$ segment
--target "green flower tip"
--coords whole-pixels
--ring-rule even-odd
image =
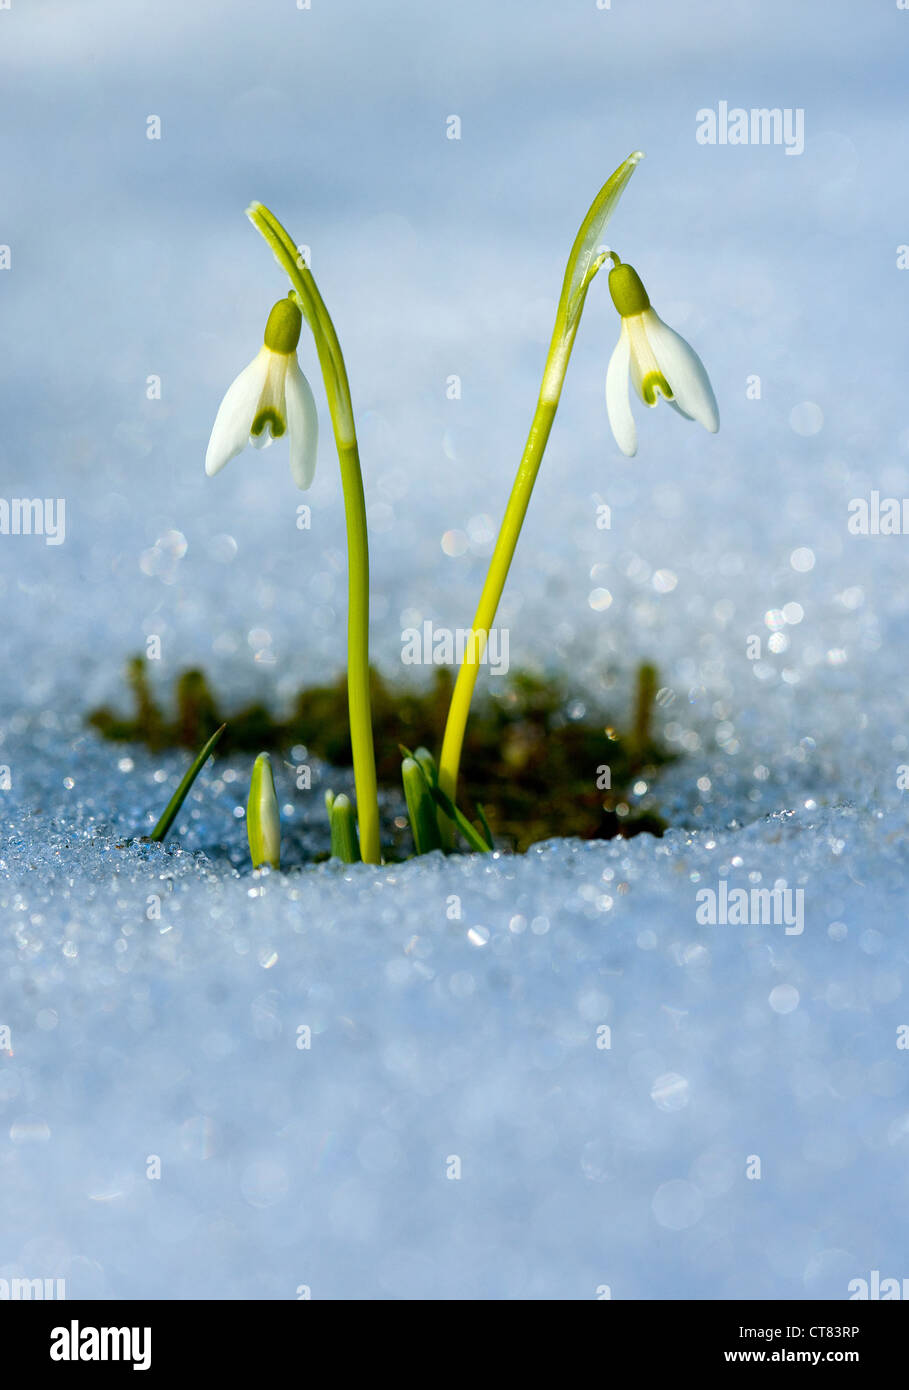
[[[641,384],[641,394],[647,406],[655,406],[657,402],[657,391],[667,400],[673,400],[673,393],[664,375],[658,371],[651,371],[645,375]]]
[[[329,813],[331,844],[331,856],[346,863],[359,862],[360,856],[356,826],[356,819],[351,801],[347,795],[342,793],[334,797],[329,807]]]
[[[649,297],[637,272],[628,263],[616,263],[609,274],[609,289],[614,304],[621,317],[631,317],[639,315],[650,307]]]
[[[247,827],[249,846],[253,867],[257,869],[265,865],[275,869],[280,868],[280,818],[271,762],[267,753],[262,753],[255,759],[247,806]]]
[[[339,792],[331,804],[331,812],[333,816],[349,816],[353,810],[353,804],[346,792]]]
[[[266,347],[274,352],[286,355],[294,354],[299,341],[302,323],[302,315],[299,307],[289,295],[275,304],[271,311],[265,328],[264,341]]]
[[[649,371],[641,385],[641,394],[644,398],[645,406],[655,406],[657,390],[665,401],[673,399],[673,389],[661,371]]]
[[[271,433],[273,438],[279,438],[285,433],[286,425],[285,421],[273,407],[267,407],[257,414],[250,429],[250,435],[255,438],[261,436],[267,425],[271,425]]]

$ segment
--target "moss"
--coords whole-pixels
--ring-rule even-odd
[[[635,810],[631,787],[639,779],[647,780],[673,757],[653,733],[653,708],[658,682],[656,668],[644,663],[639,669],[630,726],[624,735],[604,716],[570,717],[571,699],[561,684],[523,671],[513,674],[496,694],[477,699],[470,716],[462,763],[462,803],[483,806],[497,843],[524,850],[533,842],[555,835],[603,838],[649,831],[658,835],[667,827],[655,810]],[[274,751],[283,753],[298,744],[336,767],[350,766],[346,679],[301,690],[287,719],[278,719],[260,702],[226,714],[200,670],[186,670],[176,680],[174,717],[168,719],[150,690],[147,663],[139,656],[128,663],[127,678],[136,706],[130,719],[103,708],[90,713],[88,722],[109,740],[144,742],[153,752],[169,747],[198,748],[220,723],[228,722],[219,750],[223,753]],[[373,670],[371,674],[377,769],[379,784],[401,794],[401,745],[439,749],[453,680],[447,668],[437,668],[428,690],[392,686]],[[596,786],[603,766],[609,769],[609,789]]]

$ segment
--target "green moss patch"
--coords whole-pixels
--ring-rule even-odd
[[[635,783],[650,782],[658,769],[673,759],[654,733],[651,720],[658,683],[655,667],[643,663],[638,670],[634,706],[624,732],[605,716],[591,713],[558,682],[520,671],[502,680],[495,694],[480,695],[474,703],[463,749],[460,803],[471,816],[478,805],[483,806],[497,844],[522,851],[535,842],[555,835],[605,839],[648,831],[660,835],[667,825],[654,809],[639,809]],[[126,669],[136,712],[127,718],[103,707],[88,715],[89,723],[109,740],[144,743],[153,752],[177,746],[196,750],[221,723],[227,722],[219,753],[274,751],[285,756],[296,744],[336,767],[350,767],[346,679],[300,691],[287,718],[276,718],[262,702],[228,713],[200,670],[185,670],[175,681],[174,713],[169,718],[152,695],[146,659],[137,656]],[[439,750],[453,682],[448,668],[438,668],[428,690],[393,686],[373,670],[371,676],[377,768],[379,784],[401,793],[401,744]]]

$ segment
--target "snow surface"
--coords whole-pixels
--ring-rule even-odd
[[[896,1031],[905,1021],[909,966],[904,933],[905,815],[842,807],[784,812],[736,830],[683,832],[610,844],[550,841],[521,856],[429,858],[379,870],[335,865],[258,876],[232,866],[201,819],[177,847],[126,847],[87,807],[67,812],[60,796],[20,821],[3,852],[5,936],[0,965],[14,1051],[0,1070],[0,1101],[9,1132],[0,1163],[6,1277],[50,1270],[74,1296],[293,1298],[304,1284],[315,1297],[593,1298],[607,1285],[615,1297],[844,1297],[849,1279],[902,1268],[909,1179],[909,1086]],[[805,891],[805,930],[695,924],[695,894],[724,877],[735,887],[784,882]],[[145,1176],[157,1154],[161,1179]],[[745,1178],[756,1155],[761,1179]]]
[[[20,5],[3,16],[2,153],[13,269],[4,284],[2,495],[67,498],[66,543],[0,536],[0,769],[0,1023],[12,1036],[0,1059],[0,1277],[65,1278],[69,1297],[216,1297],[471,1298],[846,1297],[850,1279],[908,1275],[909,1053],[896,1045],[909,1016],[905,793],[906,537],[849,535],[850,499],[909,495],[905,376],[905,191],[893,177],[909,145],[897,11],[858,14],[843,0],[813,8],[668,2],[580,14],[542,3],[462,4],[427,20],[416,0],[359,13],[286,13],[165,0],[149,19],[107,2],[89,27],[60,5],[49,27]],[[617,329],[603,282],[592,289],[568,382],[501,614],[513,663],[562,673],[572,701],[624,715],[635,662],[658,662],[663,736],[683,757],[646,791],[675,827],[663,840],[538,845],[525,856],[431,858],[378,869],[311,864],[327,841],[322,792],[350,775],[315,765],[312,791],[295,788],[293,749],[278,770],[286,871],[252,875],[241,817],[252,759],[219,759],[204,772],[164,848],[141,844],[187,760],[99,742],[81,716],[98,702],[123,700],[122,662],[159,635],[161,697],[182,666],[201,663],[228,704],[256,694],[277,702],[344,666],[344,516],[326,417],[313,493],[294,493],[281,444],[205,479],[201,460],[220,394],[253,353],[281,279],[241,212],[261,197],[306,241],[349,360],[372,523],[375,659],[395,678],[404,626],[467,626],[532,409],[566,251],[595,187],[633,147],[647,150],[607,235],[641,273],[664,320],[691,339],[712,373],[723,422],[715,439],[662,408],[639,421],[640,455],[628,464],[608,437],[602,383]],[[695,111],[720,101],[806,108],[806,151],[696,144]],[[803,890],[805,927],[700,925],[696,894],[728,885]],[[462,113],[463,141],[444,141],[447,113]],[[161,146],[145,140],[146,113],[162,114]],[[299,502],[312,504],[312,528],[296,529]],[[161,375],[162,399],[146,400],[148,375]],[[323,398],[307,345],[300,360]]]

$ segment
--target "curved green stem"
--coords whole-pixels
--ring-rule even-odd
[[[301,264],[296,245],[272,213],[260,203],[254,203],[246,210],[249,218],[271,248],[276,259],[291,281],[299,306],[313,334],[323,376],[340,467],[348,544],[348,698],[361,858],[366,863],[380,863],[378,799],[371,715],[368,648],[369,601],[369,562],[365,501],[352,404],[346,369],[336,331],[309,268]]]
[[[568,360],[567,354],[562,365],[549,377],[549,394],[540,393],[527,441],[496,543],[473,622],[473,632],[487,634],[492,627],[554,419]],[[479,669],[482,643],[468,643],[452,694],[444,733],[439,765],[439,785],[448,798],[455,800],[460,760],[470,707]]]
[[[610,253],[598,250],[599,240],[614,208],[642,155],[636,151],[616,170],[597,195],[579,229],[567,262],[556,318],[534,416],[497,539],[473,623],[473,632],[483,635],[479,643],[468,643],[452,694],[439,763],[439,786],[446,797],[455,800],[461,756],[469,711],[485,640],[492,626],[505,585],[533,489],[554,420],[587,293],[592,280]],[[450,823],[443,827],[449,844],[452,831]]]

